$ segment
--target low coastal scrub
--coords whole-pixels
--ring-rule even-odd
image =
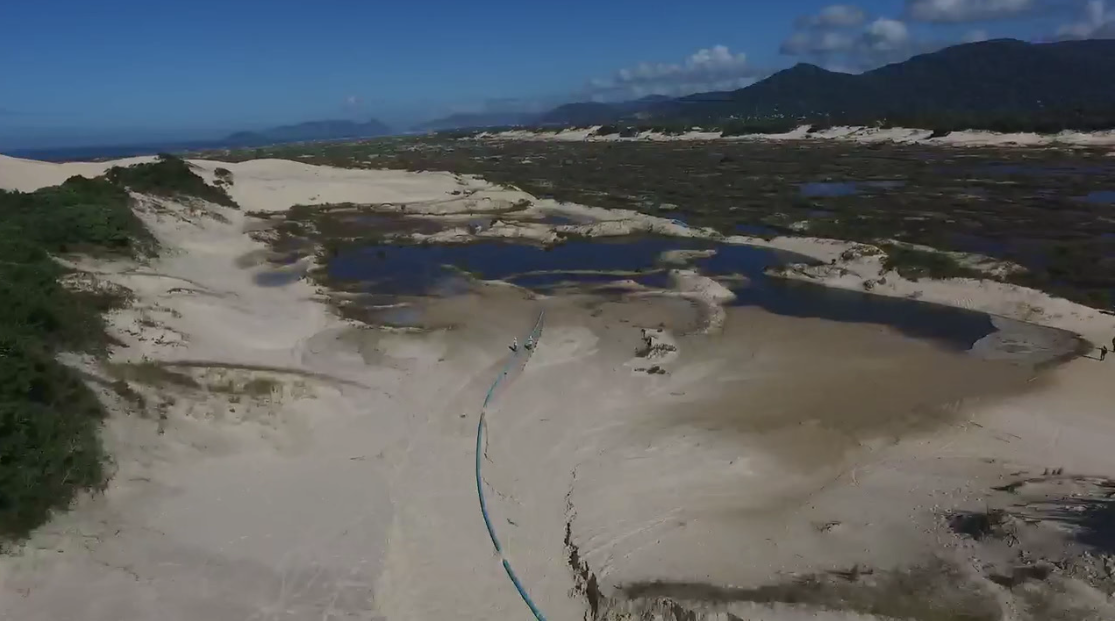
[[[975,270],[960,264],[957,260],[948,254],[937,251],[924,250],[890,244],[882,246],[886,256],[883,263],[884,269],[895,271],[902,276],[909,279],[916,280],[923,278],[941,279],[954,278],[982,278],[982,274]]]
[[[0,540],[18,540],[46,521],[54,510],[67,508],[80,491],[102,487],[106,479],[104,452],[97,434],[107,412],[79,372],[57,360],[62,352],[103,355],[112,341],[101,313],[127,302],[126,294],[63,285],[70,271],[53,257],[70,254],[130,258],[153,256],[157,243],[132,210],[129,190],[165,196],[190,196],[232,205],[226,192],[208,185],[179,158],[164,157],[153,163],[111,169],[105,176],[93,179],[75,176],[58,185],[28,193],[0,191],[0,327]]]

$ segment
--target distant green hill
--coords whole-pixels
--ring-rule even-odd
[[[355,138],[364,138],[388,135],[392,133],[392,129],[375,118],[363,123],[345,120],[331,120],[313,121],[276,127],[257,131],[237,132],[226,137],[223,142],[231,147],[254,146],[290,142]]]

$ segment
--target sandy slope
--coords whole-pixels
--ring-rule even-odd
[[[921,562],[931,553],[961,561],[974,553],[941,524],[945,510],[981,507],[990,484],[1055,466],[1093,475],[1112,472],[1111,366],[1081,359],[1038,379],[1024,367],[943,350],[878,327],[779,317],[753,309],[728,309],[719,335],[700,335],[701,315],[683,298],[648,296],[621,305],[582,297],[533,299],[512,288],[488,286],[465,296],[429,301],[424,310],[428,323],[455,327],[415,333],[362,329],[334,318],[311,285],[257,286],[248,256],[262,249],[245,235],[242,211],[146,200],[142,215],[169,250],[150,265],[85,265],[138,292],[137,306],[112,316],[112,324],[125,344],[116,361],[153,360],[194,378],[202,387],[132,384],[149,399],[151,418],[129,414],[121,399],[105,392],[117,411],[104,434],[119,468],[108,490],[43,528],[23,550],[0,561],[0,619],[41,620],[519,619],[528,613],[493,555],[477,506],[473,476],[473,437],[478,405],[506,355],[507,335],[526,333],[540,307],[548,308],[544,339],[526,369],[499,397],[491,416],[485,475],[497,528],[525,585],[551,619],[582,619],[587,606],[568,563],[565,530],[606,589],[650,579],[758,587],[797,572],[826,571],[860,563],[886,568]],[[205,172],[222,165],[234,172],[233,196],[248,210],[282,210],[301,202],[390,202],[437,214],[494,209],[523,195],[447,174],[336,170],[277,160],[237,164],[197,163]],[[103,169],[104,165],[27,163],[0,159],[0,185],[28,189]],[[972,282],[918,283],[930,298],[1009,308],[1012,293]],[[1050,299],[1041,320],[1099,336],[1110,325]],[[864,619],[868,616],[738,604],[734,614],[783,621],[805,618]],[[679,349],[655,361],[666,373],[646,373],[650,361],[634,356],[642,327],[658,331]],[[847,248],[801,239],[786,245],[836,258]],[[682,273],[693,296],[719,292]],[[273,381],[264,392],[247,390],[252,379]]]

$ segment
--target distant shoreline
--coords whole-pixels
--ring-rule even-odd
[[[221,140],[160,142],[141,144],[99,145],[37,149],[18,149],[0,150],[0,154],[16,158],[57,163],[92,161],[105,162],[118,159],[166,153],[176,154],[262,148],[284,145],[323,143],[342,143],[369,140],[391,136],[376,136],[288,141],[279,141],[256,144],[236,144]]]

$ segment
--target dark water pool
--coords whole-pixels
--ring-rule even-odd
[[[835,289],[810,283],[763,277],[759,279],[753,279],[749,286],[733,290],[738,296],[732,305],[754,305],[780,315],[800,317],[813,317],[843,322],[880,324],[890,326],[909,336],[940,341],[961,350],[969,349],[975,342],[996,330],[988,315],[981,313],[913,300],[873,295],[863,292]]]
[[[423,246],[375,245],[341,254],[329,263],[329,277],[344,281],[367,281],[373,288],[400,294],[425,294],[437,280],[463,270],[487,279],[508,279],[525,286],[546,286],[564,281],[603,282],[618,279],[613,275],[575,273],[593,271],[630,272],[647,285],[660,287],[668,285],[666,274],[656,263],[657,257],[667,250],[709,248],[709,244],[671,238],[643,238],[622,242],[609,240],[577,241],[558,245],[547,249],[533,245],[501,242],[485,242],[463,245],[437,245]],[[747,248],[753,252],[745,261],[754,272],[780,262],[768,257],[771,253],[757,248],[727,246],[726,248]],[[738,251],[728,250],[730,256],[738,256]]]
[[[641,238],[620,240],[588,240],[565,243],[548,249],[526,244],[487,242],[464,245],[399,246],[371,246],[342,253],[328,264],[328,274],[335,280],[368,283],[369,291],[404,295],[459,294],[460,287],[445,288],[445,282],[460,282],[460,271],[467,271],[485,279],[503,279],[528,288],[545,289],[563,283],[605,284],[620,279],[630,279],[652,287],[668,287],[668,273],[657,261],[663,251],[687,249],[717,249],[716,255],[691,261],[696,270],[709,276],[746,275],[748,284],[730,285],[738,297],[734,305],[754,305],[782,315],[890,325],[908,335],[938,340],[960,349],[968,349],[974,342],[996,330],[985,314],[909,300],[890,298],[767,277],[763,272],[770,267],[812,261],[800,255],[746,245],[718,245],[703,241],[672,238]],[[601,270],[623,274],[600,274]]]

